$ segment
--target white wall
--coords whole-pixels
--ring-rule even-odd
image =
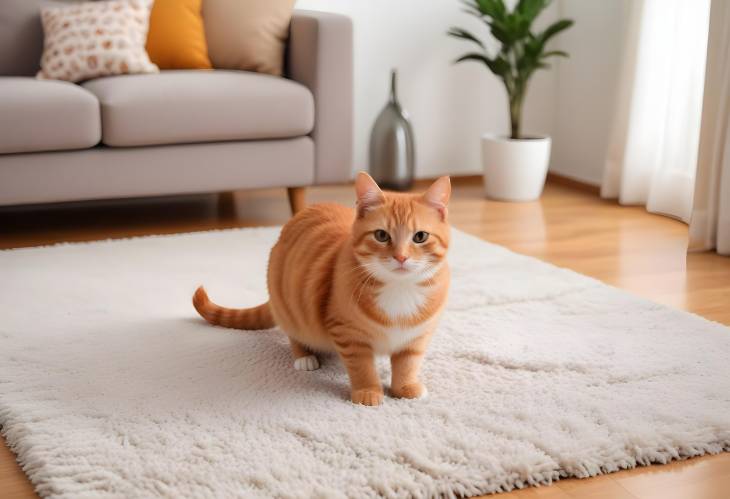
[[[550,171],[595,185],[601,184],[606,152],[610,138],[612,121],[620,68],[620,64],[630,0],[559,0],[559,15],[575,19],[575,25],[556,38],[556,45],[570,54],[570,59],[562,60],[557,69],[557,98],[553,131],[553,148]]]
[[[418,177],[430,177],[445,173],[477,173],[481,172],[479,137],[484,132],[509,132],[506,96],[501,83],[483,66],[473,62],[451,65],[454,59],[473,48],[468,43],[445,36],[450,26],[468,26],[488,40],[486,27],[477,20],[462,12],[459,0],[298,0],[296,8],[344,13],[354,21],[355,101],[355,169],[367,168],[369,134],[376,116],[387,100],[390,68],[399,69],[399,99],[411,117],[416,141],[416,173]],[[542,72],[532,83],[526,104],[525,131],[552,133],[556,89],[556,72]],[[552,6],[540,19],[544,24],[555,18],[558,7]]]
[[[506,96],[501,82],[478,63],[451,64],[453,60],[473,47],[469,44],[444,35],[450,26],[462,26],[488,41],[487,28],[477,20],[462,12],[459,0],[297,0],[296,8],[344,13],[354,21],[355,103],[355,170],[367,168],[369,134],[375,118],[387,99],[390,68],[399,69],[399,98],[412,119],[416,141],[416,173],[419,178],[445,174],[481,173],[479,136],[486,132],[508,133],[509,125]],[[599,180],[611,106],[608,95],[612,93],[619,51],[624,0],[557,0],[538,20],[543,27],[561,16],[576,18],[577,25],[562,34],[561,48],[571,53],[571,59],[557,63],[552,70],[538,72],[531,83],[525,105],[524,132],[553,134],[555,143],[551,169],[576,178],[591,181]]]

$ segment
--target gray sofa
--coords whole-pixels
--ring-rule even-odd
[[[4,0],[0,8],[0,206],[86,200],[228,191],[247,188],[288,187],[293,205],[301,200],[299,187],[346,181],[350,179],[352,158],[352,25],[347,17],[331,14],[296,10],[291,23],[287,53],[286,78],[239,71],[166,71],[153,75],[129,75],[100,78],[78,84],[34,79],[43,46],[37,0]]]

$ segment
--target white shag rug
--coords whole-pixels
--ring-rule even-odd
[[[453,271],[450,300],[422,371],[431,396],[424,400],[387,400],[380,408],[353,406],[348,400],[348,381],[338,360],[325,357],[322,370],[310,372],[295,371],[285,339],[279,332],[239,332],[211,327],[196,316],[189,299],[196,286],[204,282],[214,300],[230,306],[256,305],[266,299],[265,270],[268,252],[279,230],[267,228],[179,235],[0,252],[0,422],[3,433],[41,496],[70,498],[87,497],[423,497],[471,495],[546,483],[567,476],[587,477],[632,466],[730,450],[730,329],[696,316],[642,300],[586,277],[512,252],[455,231],[450,259]],[[387,382],[389,367],[382,361],[381,376]]]

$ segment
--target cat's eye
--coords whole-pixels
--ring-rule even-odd
[[[376,230],[375,230],[373,234],[375,239],[379,242],[384,243],[389,241],[390,237],[388,233],[384,230],[380,229]]]
[[[414,234],[412,239],[415,243],[419,244],[423,243],[428,239],[429,235],[429,233],[424,231],[419,231]]]

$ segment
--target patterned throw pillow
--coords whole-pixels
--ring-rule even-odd
[[[86,2],[63,6],[46,6],[41,9],[41,16],[45,37],[41,68],[36,77],[43,79],[57,79],[76,82],[102,76],[139,73],[155,73],[160,70],[150,61],[145,49],[145,45],[150,13],[148,3],[141,0],[108,0],[96,2]]]

